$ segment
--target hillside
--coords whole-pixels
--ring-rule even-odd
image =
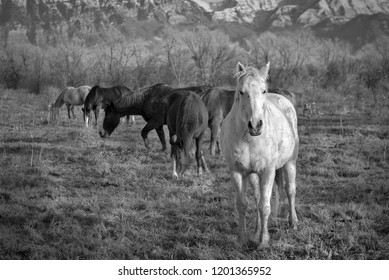
[[[318,34],[347,40],[359,47],[365,43],[374,40],[376,36],[389,33],[387,26],[389,19],[389,2],[384,0],[315,0],[302,1],[292,0],[188,0],[184,1],[172,0],[68,0],[5,0],[0,3],[1,15],[0,25],[2,36],[6,41],[8,33],[16,29],[24,31],[32,44],[37,44],[39,40],[43,40],[47,43],[54,43],[65,38],[84,37],[95,33],[99,36],[112,27],[118,30],[127,36],[149,38],[159,35],[165,26],[182,27],[186,28],[201,25],[225,30],[232,38],[250,36],[254,33],[283,28],[312,27]]]

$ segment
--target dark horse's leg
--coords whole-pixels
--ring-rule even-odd
[[[156,127],[156,131],[157,133],[159,138],[162,145],[162,151],[165,151],[166,149],[166,145],[165,136],[163,128],[163,125],[161,126],[157,128]]]
[[[68,118],[70,119],[71,118],[70,113],[71,105],[70,104],[66,104],[68,113]]]
[[[95,120],[95,126],[97,126],[99,113],[100,108],[98,107],[97,106],[94,110]]]
[[[141,133],[141,135],[144,141],[146,148],[149,149],[149,141],[147,137],[148,134],[151,130],[156,129],[157,133],[162,144],[162,150],[165,151],[166,149],[166,144],[165,137],[163,129],[163,122],[152,119],[153,120],[150,120],[142,130]]]
[[[213,155],[215,154],[215,140],[214,129],[212,121],[213,120],[209,120],[208,127],[209,127],[211,131],[210,146],[209,145],[210,154]]]
[[[221,129],[223,117],[219,122],[218,120],[217,135],[216,144],[217,148],[217,152],[220,153],[221,153],[220,140]]]
[[[74,113],[74,107],[76,106],[72,105],[71,106],[71,110],[73,117],[73,118],[77,118],[76,117]]]
[[[204,138],[204,133],[203,133],[197,138],[196,139],[196,155],[197,165],[198,175],[201,175],[203,170],[206,172],[208,172],[207,164],[206,163],[203,154],[202,149],[202,145]]]

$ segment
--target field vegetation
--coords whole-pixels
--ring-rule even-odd
[[[1,94],[0,221],[0,256],[4,259],[389,259],[389,199],[388,178],[389,164],[387,152],[389,135],[388,124],[371,123],[364,119],[344,118],[342,122],[332,115],[310,120],[301,116],[300,123],[301,150],[298,165],[297,209],[300,222],[297,231],[290,230],[287,225],[285,200],[280,218],[271,224],[271,247],[258,252],[253,245],[242,247],[236,241],[235,228],[234,194],[224,162],[220,155],[206,157],[211,171],[198,178],[193,164],[190,174],[184,180],[172,181],[169,153],[160,151],[160,144],[155,132],[151,133],[152,150],[147,153],[139,133],[144,121],[138,117],[136,126],[120,125],[110,139],[100,139],[96,128],[84,129],[80,108],[76,119],[67,120],[66,110],[62,110],[59,123],[47,123],[46,94],[34,95],[22,91],[3,90]],[[249,230],[253,232],[254,212],[249,210]],[[253,207],[252,196],[249,205]]]
[[[228,37],[219,31],[198,28],[173,35],[166,30],[166,36],[152,41],[130,40],[112,31],[99,44],[75,40],[59,46],[32,46],[21,40],[10,41],[0,52],[0,258],[5,259],[389,259],[389,154],[388,76],[389,70],[388,41],[384,38],[355,52],[342,42],[319,39],[307,30],[276,34],[264,33],[242,45],[231,43]],[[298,103],[300,146],[297,183],[297,211],[300,222],[297,230],[288,229],[286,203],[284,199],[280,218],[271,222],[271,246],[258,251],[253,243],[244,248],[237,242],[233,191],[225,163],[220,154],[213,156],[205,152],[210,171],[198,178],[193,164],[190,174],[184,179],[172,181],[169,152],[160,152],[160,144],[155,132],[150,133],[152,151],[146,151],[139,132],[145,123],[139,116],[134,126],[120,125],[109,139],[100,139],[97,127],[84,128],[80,107],[76,108],[77,118],[69,120],[63,108],[57,122],[48,122],[48,106],[65,86],[96,85],[109,86],[124,84],[134,89],[160,82],[181,86],[206,84],[233,87],[232,77],[237,59],[246,64],[260,66],[271,60],[270,88],[282,88],[296,93]],[[253,199],[250,195],[248,229],[253,232]],[[303,104],[315,102],[316,110],[304,113]]]

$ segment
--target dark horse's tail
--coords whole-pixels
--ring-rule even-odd
[[[184,99],[183,103],[180,107],[177,115],[182,117],[177,128],[177,138],[181,140],[183,145],[184,150],[187,157],[190,158],[194,140],[194,136],[197,132],[203,125],[208,123],[208,120],[203,119],[203,115],[207,117],[208,111],[202,112],[197,103],[198,101],[202,103],[202,102],[199,96],[194,94],[188,96]]]

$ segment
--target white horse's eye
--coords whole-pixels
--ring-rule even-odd
[[[239,92],[242,96],[244,94],[243,91],[239,91]]]

